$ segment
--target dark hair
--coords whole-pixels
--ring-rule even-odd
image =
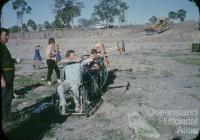
[[[75,51],[73,50],[68,50],[66,53],[66,57],[69,57],[71,53],[75,53]]]
[[[91,52],[91,54],[97,54],[99,52],[95,49],[92,49]]]
[[[49,38],[48,43],[49,45],[53,43],[55,43],[55,39],[53,38]]]
[[[9,33],[9,30],[5,28],[0,27],[0,36],[2,33],[3,32]]]

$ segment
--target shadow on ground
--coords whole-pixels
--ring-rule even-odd
[[[29,85],[17,90],[15,90],[15,93],[18,95],[22,95],[26,94],[30,91],[38,87],[42,86],[44,85],[40,83],[36,83],[36,84]]]
[[[54,125],[55,124],[59,123],[60,124],[64,122],[70,116],[65,116],[63,117],[59,116],[55,113],[54,112],[54,107],[52,106],[50,106],[42,112],[36,113],[32,113],[32,111],[40,105],[44,103],[50,103],[51,101],[51,97],[48,97],[43,100],[31,106],[25,108],[19,112],[15,112],[13,116],[15,116],[13,119],[19,118],[20,115],[27,114],[25,115],[29,114],[30,117],[27,119],[23,121],[19,125],[5,133],[5,134],[9,140],[40,140]]]
[[[48,108],[43,111],[36,113],[32,113],[34,109],[35,109],[41,105],[47,103],[51,104],[52,102],[52,96],[48,97],[47,97],[41,101],[36,103],[33,105],[23,108],[22,110],[18,112],[14,112],[12,116],[12,121],[15,121],[21,117],[21,116],[29,114],[30,118],[26,119],[21,123],[12,129],[5,133],[9,140],[38,140],[42,139],[45,134],[46,133],[50,131],[55,125],[56,124],[60,124],[64,122],[70,116],[59,116],[54,110],[54,105],[50,105]],[[114,79],[116,78],[115,71],[109,71],[108,74],[107,80],[103,88],[102,92],[105,93],[107,90],[108,85],[114,83]],[[35,83],[37,84],[30,85],[20,89],[16,91],[16,93],[22,95],[28,93],[28,91],[32,90],[38,87],[43,85],[39,83]],[[91,113],[91,115],[95,113],[98,110],[102,104],[100,104],[94,108]]]
[[[109,89],[108,88],[109,85],[114,83],[114,81],[116,78],[115,72],[117,72],[115,70],[112,70],[108,71],[108,76],[106,81],[102,89],[102,92],[105,93],[107,93],[105,92]]]

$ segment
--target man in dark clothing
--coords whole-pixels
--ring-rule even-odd
[[[0,28],[0,61],[1,79],[1,90],[2,110],[2,119],[4,123],[4,121],[8,121],[10,120],[11,108],[11,104],[13,97],[13,88],[14,74],[15,70],[14,63],[20,63],[20,59],[13,59],[8,49],[5,44],[8,42],[9,32],[8,30],[4,28]]]

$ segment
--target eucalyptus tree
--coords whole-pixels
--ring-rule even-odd
[[[22,25],[21,31],[22,29],[22,32],[27,32],[28,30],[27,26],[24,22]]]
[[[21,27],[17,25],[14,26],[8,29],[11,31],[9,32],[16,33],[21,31]]]
[[[129,7],[127,5],[125,1],[121,0],[116,0],[116,9],[115,13],[116,11],[116,16],[117,16],[119,21],[119,25],[124,22],[125,22],[125,12]]]
[[[182,23],[185,19],[187,11],[183,9],[179,9],[177,12],[177,17]]]
[[[52,28],[51,24],[47,21],[45,21],[44,24],[44,28],[47,30]]]
[[[37,31],[42,31],[43,29],[43,25],[42,24],[38,24],[37,27]]]
[[[61,20],[57,19],[56,19],[52,22],[51,26],[52,24],[52,28],[62,28],[63,26]]]
[[[37,26],[35,22],[31,19],[30,18],[27,22],[27,26],[30,27],[31,27],[32,30],[36,31],[37,30]]]
[[[173,20],[177,20],[178,16],[176,12],[172,11],[171,10],[168,14],[169,19]]]
[[[65,26],[69,28],[69,27],[74,26],[74,21],[73,21],[75,17],[77,17],[81,15],[81,8],[83,8],[84,7],[82,2],[79,2],[75,0],[55,0],[55,5],[54,5],[55,7],[54,12],[56,12],[55,20],[56,19],[58,19],[62,21]]]
[[[99,3],[94,6],[94,11],[92,15],[95,15],[103,22],[101,23],[106,22],[107,25],[114,22],[115,17],[117,17],[120,25],[123,22],[125,22],[125,12],[128,8],[128,7],[125,1],[123,0],[100,0]]]
[[[98,4],[94,6],[94,11],[93,15],[95,15],[103,22],[105,21],[108,26],[109,23],[113,23],[114,22],[114,18],[116,14],[115,0],[101,0]]]
[[[19,24],[22,25],[23,21],[23,18],[24,14],[31,14],[32,7],[31,9],[30,5],[29,7],[26,1],[24,0],[14,0],[14,2],[12,2],[13,9],[16,11],[17,19],[19,20]]]

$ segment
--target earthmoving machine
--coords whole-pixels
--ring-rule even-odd
[[[147,35],[159,34],[169,29],[170,29],[170,27],[169,20],[166,18],[159,18],[157,22],[151,27],[153,28],[145,29],[144,30],[144,34]]]

